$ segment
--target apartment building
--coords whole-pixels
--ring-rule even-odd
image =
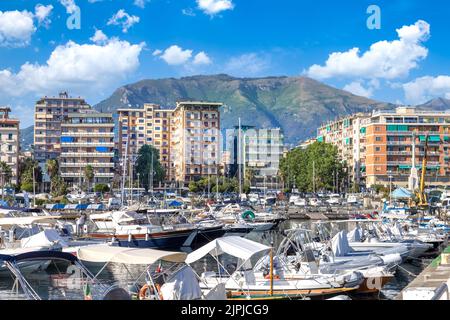
[[[448,185],[450,181],[450,112],[430,111],[421,111],[411,107],[400,107],[392,111],[375,111],[371,114],[356,114],[327,124],[319,128],[317,140],[333,144],[338,147],[340,157],[348,163],[352,173],[352,178],[355,183],[369,187],[376,185],[383,185],[388,186],[391,182],[397,186],[410,187],[417,186],[417,171],[422,169],[422,163],[425,152],[425,140],[428,135],[428,150],[426,179],[429,185]]]
[[[450,178],[450,112],[428,111],[421,111],[408,107],[402,107],[392,111],[382,111],[374,112],[364,125],[366,129],[366,152],[365,157],[366,177],[366,185],[372,185],[379,184],[388,185],[390,180],[398,186],[408,186],[411,172],[422,168],[422,162],[425,152],[425,140],[428,135],[428,147],[426,181],[427,185],[449,185]]]
[[[123,158],[127,154],[130,160],[137,155],[140,148],[146,144],[152,145],[160,151],[160,161],[166,172],[166,181],[173,182],[181,182],[190,181],[209,174],[216,174],[220,160],[220,115],[219,108],[223,104],[204,102],[178,102],[174,109],[164,108],[155,104],[146,104],[140,109],[117,109],[118,114],[120,157]]]
[[[85,100],[81,98],[70,98],[67,92],[61,92],[58,97],[44,97],[37,101],[35,107],[34,145],[34,155],[36,160],[43,166],[48,159],[55,159],[59,157],[61,150],[61,124],[65,116],[66,116],[70,113],[75,113],[81,110],[89,109],[92,107],[87,104]]]
[[[11,184],[17,184],[18,180],[18,167],[19,153],[20,149],[19,144],[20,139],[19,120],[10,118],[9,115],[11,109],[7,107],[0,107],[0,161],[5,162],[11,169],[12,173]]]
[[[227,148],[231,153],[231,158],[232,162],[231,167],[231,174],[235,176],[237,175],[239,163],[241,164],[242,174],[245,172],[249,173],[252,178],[252,185],[259,186],[265,185],[270,187],[277,188],[279,165],[284,153],[284,138],[280,128],[262,129],[258,129],[253,126],[240,126],[241,134],[237,125],[231,132],[231,135],[227,133]]]
[[[119,140],[119,155],[122,159],[126,154],[131,158],[136,157],[140,148],[146,144],[151,145],[158,149],[160,154],[160,161],[166,172],[166,178],[169,182],[174,180],[173,169],[173,163],[171,159],[170,139],[171,135],[174,109],[164,109],[160,106],[155,104],[145,104],[143,109],[117,109],[119,130],[118,134]]]
[[[77,113],[68,113],[61,124],[61,142],[60,169],[62,178],[66,181],[69,186],[81,186],[86,185],[85,176],[85,168],[89,165],[93,168],[94,176],[93,184],[106,184],[110,185],[114,177],[114,126],[113,115],[110,113],[102,113],[91,109],[81,111]]]
[[[316,141],[323,142],[335,145],[337,147],[339,156],[342,161],[345,161],[349,169],[350,178],[354,183],[359,184],[364,183],[365,173],[365,149],[366,129],[364,125],[370,115],[371,114],[360,113],[347,116],[337,120],[329,122],[318,128]]]
[[[194,181],[206,176],[218,175],[221,161],[220,107],[224,104],[218,103],[188,101],[190,102],[178,102],[173,115],[173,125],[172,135],[170,143],[172,155],[175,180],[179,182],[183,182],[187,184],[191,181]]]

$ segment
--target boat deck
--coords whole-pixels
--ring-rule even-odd
[[[413,299],[418,300],[431,300],[437,291],[441,290],[448,291],[442,295],[440,299],[446,300],[450,300],[450,263],[444,263],[443,255],[447,255],[450,254],[450,246],[445,249],[441,255],[437,258],[414,280],[405,288],[402,291],[396,298],[396,300],[409,300]]]

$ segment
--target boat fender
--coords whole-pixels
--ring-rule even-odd
[[[144,300],[147,294],[147,291],[152,291],[149,285],[147,284],[145,284],[139,291],[139,300]]]
[[[139,300],[145,300],[147,293],[150,289],[150,294],[153,294],[154,292],[153,288],[147,284],[146,284],[140,289],[139,294]],[[163,300],[163,297],[161,291],[161,286],[158,284],[155,285],[158,294],[160,298],[160,300]]]
[[[280,276],[278,275],[273,275],[273,279],[276,280],[280,280]],[[270,274],[269,274],[265,276],[265,279],[269,280],[270,278]]]

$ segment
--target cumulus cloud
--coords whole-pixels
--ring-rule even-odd
[[[212,63],[212,61],[210,58],[206,53],[202,51],[203,52],[199,52],[194,58],[193,64],[196,65],[208,65]]]
[[[167,64],[172,65],[180,65],[184,64],[189,61],[189,60],[192,56],[193,50],[184,50],[180,47],[176,45],[172,45],[163,52],[160,56]]]
[[[408,76],[410,71],[418,66],[418,62],[427,57],[429,51],[422,44],[430,37],[430,26],[426,21],[419,20],[414,25],[406,26],[396,30],[399,38],[398,40],[388,41],[380,41],[371,45],[369,50],[361,54],[360,48],[353,48],[345,52],[335,52],[329,55],[328,59],[323,66],[319,65],[313,65],[305,72],[309,76],[318,79],[326,79],[336,77],[360,78],[369,79],[377,78],[382,79],[393,79]]]
[[[29,94],[46,94],[68,88],[85,92],[102,89],[108,86],[137,69],[139,65],[139,56],[146,43],[134,44],[116,39],[112,39],[104,45],[90,44],[80,44],[70,41],[64,45],[57,46],[45,64],[33,64],[28,62],[22,65],[17,73],[7,70],[0,70],[0,93],[6,96],[13,97]]]
[[[47,26],[49,25],[51,21],[50,22],[49,16],[50,16],[53,9],[53,6],[51,5],[47,5],[47,6],[39,4],[35,6],[35,15],[34,15],[40,25],[41,24]]]
[[[0,11],[0,47],[22,47],[27,46],[30,42],[32,36],[36,30],[33,19],[34,16],[33,13],[26,11],[19,11],[6,11],[4,12]]]
[[[261,74],[263,71],[267,70],[270,65],[270,62],[268,57],[255,53],[248,53],[236,57],[232,57],[225,65],[225,71],[233,75],[240,76],[253,76]]]
[[[96,31],[93,37],[90,38],[91,41],[98,44],[103,44],[107,42],[108,41],[108,37],[104,34],[102,30],[96,30]]]
[[[362,96],[368,98],[372,97],[373,95],[373,88],[371,87],[365,88],[361,82],[355,81],[354,81],[344,87],[343,90],[347,91],[355,95]]]
[[[413,81],[403,84],[403,88],[405,96],[406,101],[410,104],[421,104],[438,97],[442,97],[450,99],[450,76],[441,75],[436,77],[426,76],[418,78]]]
[[[232,1],[233,0],[197,0],[197,4],[199,9],[203,11],[204,13],[212,16],[217,14],[223,11],[230,10],[234,9],[234,5]]]
[[[122,27],[122,32],[127,33],[130,28],[135,24],[140,22],[140,18],[137,16],[132,16],[127,13],[124,9],[120,9],[119,11],[110,18],[107,24],[110,25],[121,25]]]

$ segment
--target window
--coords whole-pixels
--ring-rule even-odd
[[[380,152],[381,151],[381,147],[376,147],[375,150],[376,152]]]
[[[381,142],[382,141],[382,137],[376,137],[376,139],[374,139],[378,142]]]

